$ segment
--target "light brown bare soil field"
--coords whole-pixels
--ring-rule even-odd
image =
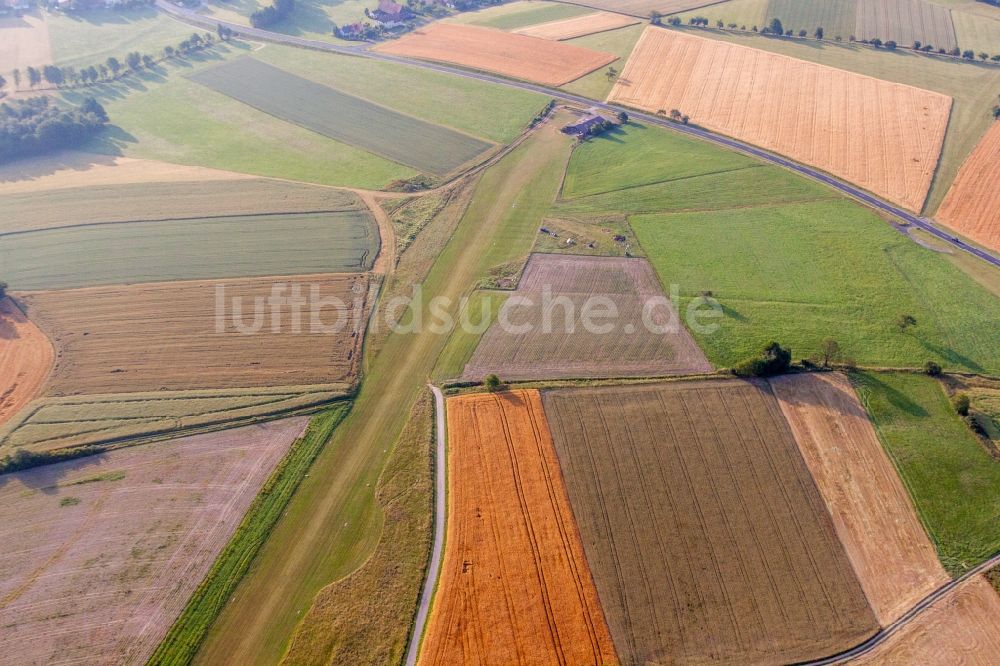
[[[443,567],[419,661],[421,665],[462,663],[599,665],[618,663],[563,485],[539,394],[533,390],[464,396],[448,399],[448,527]]]
[[[646,18],[650,16],[652,11],[656,11],[664,15],[680,12],[717,3],[722,0],[558,0],[566,3],[579,5]]]
[[[38,394],[49,375],[54,359],[53,348],[47,337],[7,298],[1,298],[0,303],[0,426],[7,421]]]
[[[1000,121],[993,124],[964,163],[936,215],[937,220],[989,248],[1000,251],[1000,167]]]
[[[532,254],[526,266],[515,296],[507,300],[497,320],[484,334],[463,373],[465,379],[480,379],[487,374],[496,373],[506,379],[648,376],[712,372],[712,367],[679,318],[673,306],[663,293],[656,276],[646,259],[544,254]],[[592,315],[604,311],[617,314],[616,318],[601,318]],[[587,315],[595,325],[588,330],[584,319]],[[646,321],[661,327],[660,331],[647,327]],[[515,328],[526,324],[525,332]],[[598,327],[611,326],[606,332]]]
[[[949,96],[840,70],[764,51],[650,26],[646,29],[608,99],[657,114],[679,109],[695,123],[821,169],[917,212],[923,207],[939,158],[952,104]]]
[[[838,535],[880,624],[887,627],[928,594],[950,580],[916,514],[908,492],[900,480],[850,382],[841,374],[828,373],[780,377],[770,382],[809,469],[831,514]]]
[[[173,164],[149,160],[67,151],[56,154],[21,160],[0,167],[0,195],[6,196],[16,194],[58,189],[159,182],[201,182],[215,180],[249,179],[255,176],[208,168]]]
[[[835,653],[871,637],[879,627],[769,385],[735,380],[704,380],[647,385],[552,390],[542,397],[574,513],[618,653],[624,663],[702,664],[707,663],[769,664],[798,662]]]
[[[98,185],[4,194],[4,214],[0,222],[0,234],[94,224],[123,222],[180,220],[198,218],[328,211],[333,212],[366,210],[365,204],[352,192],[330,188],[275,180],[254,178],[248,179],[177,181]]]
[[[491,28],[449,23],[436,23],[418,29],[400,38],[378,46],[375,50],[392,54],[450,63],[552,86],[564,85],[616,60],[618,56],[559,42],[506,32]]]
[[[362,273],[311,276],[279,277],[160,283],[27,293],[22,297],[32,315],[56,346],[56,363],[46,390],[49,395],[320,384],[354,380],[369,304],[369,278]],[[313,331],[310,307],[302,307],[297,333],[291,304],[268,305],[275,285],[285,285],[279,296],[289,297],[297,284],[301,298],[318,302],[310,296],[315,284],[319,298],[338,298],[348,304],[339,333]],[[338,310],[331,305],[319,311],[321,325],[338,325]],[[216,316],[220,285],[225,287],[221,333]],[[259,313],[260,332],[249,334],[242,332],[251,330]],[[238,298],[242,300],[241,310],[232,304]],[[278,321],[277,333],[272,332],[273,321]]]
[[[10,90],[14,89],[13,79],[8,74],[16,68],[23,72],[27,67],[32,66],[40,69],[44,65],[52,63],[52,57],[48,24],[40,11],[34,10],[21,17],[12,16],[0,18],[0,71],[9,81]],[[21,85],[26,85],[26,75]]]
[[[983,576],[977,575],[960,584],[957,588],[922,613],[870,653],[850,663],[860,665],[897,666],[905,665],[936,666],[994,666],[1000,653],[1000,597]]]
[[[0,623],[4,628],[0,641],[5,661],[12,663],[79,663],[98,664],[145,663],[238,525],[266,479],[308,423],[303,417],[228,431],[173,440],[153,446],[139,446],[8,475],[0,489]]]
[[[950,8],[922,0],[858,0],[857,7],[855,33],[859,39],[870,40],[879,37],[883,42],[891,40],[903,46],[911,46],[915,40],[935,47],[950,50],[958,46]]]
[[[566,40],[615,29],[639,23],[637,19],[619,14],[604,12],[597,13],[539,24],[515,30],[516,33],[551,40]]]

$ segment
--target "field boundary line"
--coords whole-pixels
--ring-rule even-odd
[[[446,522],[446,485],[447,475],[445,402],[441,390],[433,384],[427,384],[434,396],[435,406],[435,433],[436,441],[434,461],[435,482],[434,503],[434,535],[432,549],[423,588],[421,594],[406,656],[405,666],[415,666],[433,599],[438,583],[442,561]]]

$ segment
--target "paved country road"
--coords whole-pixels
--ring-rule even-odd
[[[418,654],[418,650],[427,620],[432,599],[439,575],[445,535],[446,487],[446,448],[445,403],[441,390],[432,384],[430,388],[434,395],[436,422],[435,484],[434,540],[427,574],[422,592],[406,658],[405,666],[415,666]]]
[[[664,118],[544,86],[438,63],[371,51],[368,43],[349,46],[302,38],[212,19],[164,0],[156,0],[156,5],[163,11],[183,21],[213,31],[220,25],[230,28],[237,34],[253,39],[267,41],[327,52],[363,57],[427,69],[438,72],[512,87],[611,112],[626,111],[633,118],[705,140],[758,158],[766,162],[780,166],[827,185],[876,209],[894,216],[956,248],[1000,268],[1000,257],[974,246],[939,228],[927,219],[904,210],[865,191],[818,170],[750,145],[699,127],[679,124]]]

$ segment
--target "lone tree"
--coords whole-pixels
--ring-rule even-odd
[[[779,36],[783,35],[785,31],[782,23],[779,18],[775,17],[771,22],[769,28],[770,32],[774,34]]]
[[[901,314],[897,319],[896,324],[901,333],[918,324],[916,318],[910,314]]]
[[[613,66],[609,66],[605,74],[607,79],[610,81],[614,81],[617,77],[619,73],[617,69]]]
[[[952,404],[957,414],[964,417],[969,415],[971,403],[969,396],[964,393],[957,393],[952,400]]]
[[[820,365],[824,368],[829,368],[831,364],[841,359],[841,349],[839,343],[831,338],[826,338],[821,344],[821,350],[819,356]]]
[[[823,27],[817,27],[814,33],[814,37],[818,40],[823,40],[824,38],[824,31]]]
[[[941,365],[934,361],[927,361],[924,366],[924,371],[926,375],[933,376],[937,376],[941,375],[942,371]]]
[[[495,374],[490,374],[485,377],[484,384],[487,389],[491,392],[495,392],[499,391],[502,387],[502,383],[499,377]]]

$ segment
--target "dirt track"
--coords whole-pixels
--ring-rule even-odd
[[[894,666],[905,665],[936,666],[994,666],[1000,653],[1000,597],[982,575],[977,575],[962,583],[946,597],[927,610],[866,656],[848,663],[860,665]]]
[[[1000,121],[996,121],[981,140],[971,155],[967,158],[936,215],[936,219],[942,223],[995,251],[1000,251],[1000,153]]]
[[[447,406],[449,442],[448,464],[449,504],[446,547],[441,577],[419,661],[421,665],[466,663],[603,665],[617,662],[562,481],[538,392],[518,392],[464,396],[450,399]]]
[[[552,40],[565,40],[585,36],[590,34],[612,30],[638,23],[637,19],[618,14],[602,12],[534,25],[512,31],[519,34]]]
[[[832,516],[835,528],[881,626],[892,623],[924,597],[950,580],[916,514],[909,496],[884,450],[864,409],[860,404],[847,378],[840,374],[783,376],[771,382],[803,456]]]
[[[4,423],[25,405],[39,394],[52,368],[54,357],[53,347],[43,332],[30,321],[24,315],[7,297],[0,300],[0,424]]]
[[[616,60],[617,56],[563,43],[481,27],[446,23],[437,23],[418,29],[398,39],[387,42],[375,48],[377,52],[451,63],[466,67],[494,72],[507,76],[553,86],[564,85]]]
[[[714,131],[745,141],[824,170],[916,212],[922,208],[938,162],[949,118],[951,99],[945,95],[803,61],[786,56],[650,26],[642,35],[608,100],[655,113],[669,114],[674,109],[690,116],[692,122]]]

